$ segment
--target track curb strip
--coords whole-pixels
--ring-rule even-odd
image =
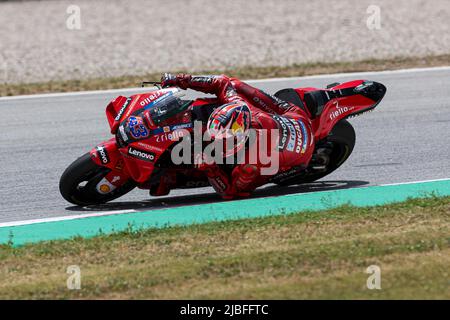
[[[131,225],[133,230],[155,228],[163,228],[173,226],[181,226],[219,221],[223,221],[279,215],[300,212],[331,209],[342,205],[349,204],[359,207],[375,206],[404,201],[410,198],[424,198],[434,196],[450,196],[450,179],[434,181],[376,186],[286,195],[276,197],[256,198],[164,209],[81,218],[70,220],[46,222],[40,222],[23,225],[0,227],[0,244],[8,243],[16,246],[43,241],[63,239],[68,239],[79,236],[86,238],[100,235],[129,230]]]

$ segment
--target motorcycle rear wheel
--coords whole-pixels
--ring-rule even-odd
[[[323,140],[316,143],[315,153],[316,155],[319,148],[329,148],[328,163],[325,170],[321,171],[317,171],[311,168],[311,165],[302,173],[291,178],[275,183],[281,186],[295,185],[300,184],[313,182],[330,174],[338,168],[348,159],[352,152],[356,141],[356,135],[353,126],[346,120],[340,120],[334,127],[328,136]]]
[[[65,170],[60,179],[59,187],[60,192],[64,199],[73,204],[81,206],[100,204],[113,200],[127,193],[136,187],[136,184],[130,180],[114,190],[107,194],[101,194],[97,191],[96,186],[100,181],[104,177],[110,172],[110,169],[98,165],[93,162],[89,153],[86,153],[75,161]]]

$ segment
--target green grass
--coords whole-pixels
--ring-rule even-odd
[[[0,247],[0,298],[132,298],[249,299],[272,298],[302,299],[306,298],[343,299],[421,299],[450,298],[449,284],[450,276],[450,197],[411,200],[397,204],[367,208],[345,206],[330,210],[263,218],[211,223],[200,225],[124,232],[87,239],[62,240],[15,247],[4,245]],[[81,269],[81,290],[68,290],[66,286],[66,267],[77,264]],[[381,267],[381,290],[366,289],[366,268],[373,264]]]
[[[276,66],[265,66],[263,67],[251,66],[212,70],[197,70],[193,73],[199,74],[203,73],[210,74],[225,74],[242,79],[258,79],[276,77],[287,77],[344,72],[375,71],[390,70],[406,68],[422,67],[445,66],[450,65],[450,54],[443,55],[422,57],[399,57],[391,59],[371,59],[359,61],[339,62],[328,63],[324,62],[297,64],[282,67]],[[119,88],[136,87],[143,81],[159,81],[163,72],[172,71],[173,73],[186,72],[194,72],[191,70],[162,70],[161,72],[145,74],[140,76],[130,75],[120,77],[104,78],[94,78],[78,80],[58,81],[54,81],[35,83],[20,84],[0,83],[0,96],[8,96],[41,93],[94,90],[115,89]]]

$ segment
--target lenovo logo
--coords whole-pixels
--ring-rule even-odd
[[[155,156],[153,153],[140,150],[136,149],[132,147],[129,147],[128,151],[128,155],[144,161],[153,162],[155,158]]]

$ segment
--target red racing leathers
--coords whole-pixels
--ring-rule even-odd
[[[271,149],[278,157],[278,170],[276,174],[284,172],[294,167],[299,168],[304,168],[310,160],[314,149],[314,145],[311,122],[306,112],[297,106],[279,99],[247,84],[238,79],[225,76],[196,76],[181,74],[175,76],[167,74],[162,79],[163,86],[174,85],[184,89],[188,88],[206,93],[215,94],[223,105],[232,102],[247,105],[251,112],[251,126],[256,132],[256,140],[260,139],[261,131],[275,129],[280,134],[276,145]],[[216,164],[209,165],[205,163],[197,167],[205,171],[212,186],[223,198],[228,199],[238,196],[247,196],[256,188],[268,182],[274,174],[268,175],[262,174],[262,168],[269,166],[259,161],[255,164],[246,163],[234,165],[231,175],[227,174]]]

